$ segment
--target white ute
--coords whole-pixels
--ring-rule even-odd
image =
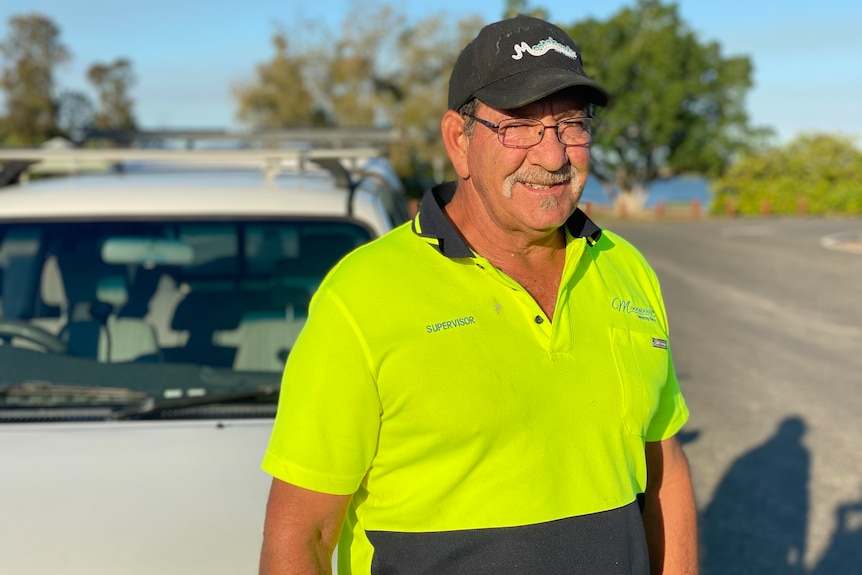
[[[408,219],[404,195],[384,158],[374,149],[295,147],[291,150],[189,151],[142,149],[0,150],[0,178],[19,181],[0,187],[0,571],[5,575],[233,575],[256,574],[269,478],[259,467],[274,416],[283,363],[307,314],[308,300],[323,276],[342,255]],[[96,163],[112,167],[106,171],[27,179],[17,175],[28,164],[73,170]]]

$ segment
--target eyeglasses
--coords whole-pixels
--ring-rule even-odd
[[[546,129],[555,129],[558,141],[567,146],[581,146],[590,144],[592,130],[595,118],[587,116],[561,121],[556,125],[548,126],[536,119],[517,118],[505,119],[496,125],[490,122],[470,114],[464,114],[497,133],[498,139],[504,146],[511,148],[527,148],[537,145],[542,139]]]

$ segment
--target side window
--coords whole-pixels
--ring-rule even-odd
[[[27,318],[32,312],[34,303],[33,299],[34,287],[38,279],[38,256],[41,243],[41,233],[39,229],[30,227],[14,227],[0,233],[0,273],[2,292],[0,292],[0,308],[4,317],[15,318]]]

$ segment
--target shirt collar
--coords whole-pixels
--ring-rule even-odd
[[[412,222],[413,231],[432,245],[443,255],[450,258],[472,258],[474,254],[445,213],[445,207],[453,198],[458,184],[454,181],[436,185],[425,193],[420,203],[419,210]],[[577,208],[565,223],[570,234],[575,238],[586,238],[589,245],[593,245],[601,238],[602,230],[581,210]]]

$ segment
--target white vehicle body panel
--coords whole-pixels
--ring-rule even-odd
[[[151,176],[129,178],[114,175],[82,176],[71,180],[39,181],[14,188],[0,190],[0,204],[4,221],[40,219],[97,219],[131,217],[160,217],[231,216],[240,217],[263,216],[269,217],[286,216],[346,216],[348,197],[347,191],[333,188],[326,178],[304,179],[301,187],[291,187],[289,191],[276,185],[264,186],[256,174],[250,175],[255,184],[249,182],[249,174],[238,175],[228,172],[209,175],[203,179],[198,175],[184,184],[182,176],[167,179]],[[381,208],[374,197],[359,188],[352,216],[373,228],[376,235],[383,235],[392,225],[384,220]]]
[[[0,572],[9,575],[187,575],[192,573],[235,575],[256,573],[270,477],[259,468],[273,421],[259,420],[230,420],[9,424],[0,425],[0,510]]]
[[[212,168],[212,164],[51,177],[0,188],[0,326],[0,351],[7,360],[0,362],[0,575],[236,575],[257,573],[270,478],[260,467],[271,429],[274,399],[283,363],[281,339],[294,339],[305,319],[282,305],[281,317],[242,315],[242,326],[213,325],[214,347],[239,347],[233,364],[219,365],[210,354],[201,359],[169,359],[165,353],[180,351],[191,327],[175,325],[182,301],[225,292],[235,302],[234,286],[291,293],[310,279],[292,268],[277,277],[265,246],[286,250],[279,256],[294,264],[322,245],[338,245],[325,231],[354,229],[364,238],[378,237],[403,222],[400,182],[382,164],[371,161],[362,168],[369,177],[350,192],[324,169],[264,177],[259,169]],[[158,231],[162,225],[192,234],[201,270],[176,261],[151,260],[167,268],[149,303],[149,313],[119,319],[120,304],[135,298],[130,280],[145,275],[146,263],[133,260],[144,248],[141,234],[136,245],[121,252],[129,261],[109,261],[101,250],[88,249],[83,237],[122,238],[128,228]],[[143,393],[150,400],[192,400],[255,389],[262,375],[270,382],[269,400],[200,401],[200,411],[133,412],[145,403],[98,404],[106,420],[94,419],[89,402],[94,388]],[[21,325],[68,339],[68,349],[47,354],[33,338],[12,335]],[[71,347],[73,328],[100,338],[91,356]],[[182,319],[218,317],[224,306],[214,304]],[[115,306],[106,324],[95,325],[97,304]],[[224,238],[245,233],[235,253],[225,251]],[[66,265],[57,258],[78,251],[90,258]],[[157,359],[141,360],[143,342],[154,345]],[[291,227],[313,231],[291,244]],[[286,232],[266,245],[262,229]],[[258,354],[242,355],[248,348],[265,353],[270,364],[256,363]],[[162,238],[165,246],[192,248],[178,239]],[[73,293],[95,291],[96,299],[73,299]],[[47,389],[31,406],[29,392]],[[233,258],[244,262],[233,267],[219,262]],[[106,264],[113,264],[107,277],[97,276]],[[73,414],[90,408],[87,422]],[[211,225],[225,233],[204,232]]]

